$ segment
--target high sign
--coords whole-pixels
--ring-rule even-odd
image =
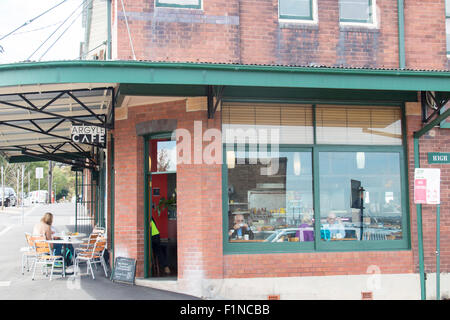
[[[415,204],[440,204],[440,169],[422,168],[415,168],[414,185],[414,200]]]
[[[43,177],[43,168],[41,167],[37,167],[36,170],[36,179],[42,179]]]
[[[71,132],[71,140],[78,143],[95,144],[95,145],[106,146],[106,132],[105,128],[97,126],[72,125]]]
[[[428,153],[428,163],[431,164],[446,164],[450,163],[450,153],[441,153],[432,152]]]

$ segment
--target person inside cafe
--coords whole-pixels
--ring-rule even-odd
[[[324,238],[328,240],[331,239],[341,239],[345,238],[345,228],[343,224],[340,219],[340,218],[335,217],[337,216],[332,212],[331,211],[327,217],[327,223],[323,224],[323,230],[327,231],[328,230],[330,232],[325,232],[322,236],[322,238]]]
[[[314,241],[314,231],[310,229],[313,227],[311,216],[307,213],[305,213],[302,218],[301,221],[302,222],[299,226],[299,230],[296,231],[296,233],[295,237],[300,239],[300,241]],[[300,232],[302,232],[302,236],[304,237],[301,237]],[[306,231],[305,228],[309,228]]]
[[[46,212],[39,222],[33,226],[33,235],[44,236],[46,240],[56,240],[61,239],[53,236],[56,230],[52,227],[53,219],[53,214],[49,212]],[[60,255],[64,257],[66,265],[68,266],[72,264],[72,259],[67,259],[66,254],[62,252],[63,244],[54,244],[50,243],[50,247],[54,255]],[[70,243],[66,248],[71,252],[70,256],[73,256],[74,250],[73,246]]]
[[[254,235],[248,224],[246,223],[245,222],[244,216],[241,214],[238,214],[234,215],[234,224],[232,229],[230,229],[229,234],[229,238],[230,240],[241,239],[248,240],[252,240],[254,239]]]
[[[160,234],[160,233],[152,216],[151,221],[151,243],[152,249],[158,259],[158,261],[159,265],[163,267],[164,272],[166,275],[170,275],[171,271],[168,265],[167,260],[167,256],[165,251],[161,245]]]

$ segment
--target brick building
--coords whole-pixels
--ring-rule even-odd
[[[436,252],[436,205],[415,205],[414,200],[414,167],[441,169],[440,240],[441,295],[449,294],[448,273],[450,269],[449,234],[449,169],[447,163],[435,164],[428,160],[428,153],[447,153],[450,134],[445,123],[450,77],[448,70],[446,27],[446,0],[384,0],[145,0],[113,0],[110,4],[109,58],[114,61],[47,63],[43,71],[38,64],[4,67],[5,80],[0,85],[43,83],[41,71],[56,75],[44,81],[110,83],[115,93],[110,111],[113,115],[108,133],[105,164],[107,186],[106,221],[112,255],[137,259],[137,283],[211,298],[266,299],[271,295],[284,299],[359,299],[368,292],[375,299],[415,299],[435,297]],[[158,256],[151,251],[150,218],[156,221],[172,275],[156,281],[164,272],[154,264]],[[17,82],[13,76],[22,68],[28,71],[29,79]],[[92,51],[87,56],[103,57],[105,52]],[[176,200],[176,208],[166,203],[168,199]]]

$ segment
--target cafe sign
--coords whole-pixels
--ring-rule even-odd
[[[428,153],[428,163],[431,164],[446,164],[450,163],[450,153],[439,153],[432,152]]]
[[[97,126],[73,125],[72,124],[71,131],[71,140],[78,143],[92,144],[99,145],[105,148],[106,144],[106,132],[105,128]]]

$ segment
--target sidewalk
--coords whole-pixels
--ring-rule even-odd
[[[62,204],[42,205],[26,208],[22,225],[22,210],[13,210],[18,208],[6,211],[0,211],[0,300],[16,300],[20,299],[31,300],[199,300],[195,297],[134,285],[115,283],[106,278],[100,266],[95,274],[95,280],[88,276],[84,276],[76,278],[70,277],[63,278],[55,274],[51,282],[37,270],[34,282],[31,278],[33,273],[25,271],[25,275],[21,275],[21,255],[20,248],[26,245],[24,232],[31,232],[34,224],[39,221],[43,214],[48,211],[54,213],[54,225],[58,231],[69,230],[70,224],[73,220],[74,209],[71,203]],[[81,272],[87,272],[84,264]]]

